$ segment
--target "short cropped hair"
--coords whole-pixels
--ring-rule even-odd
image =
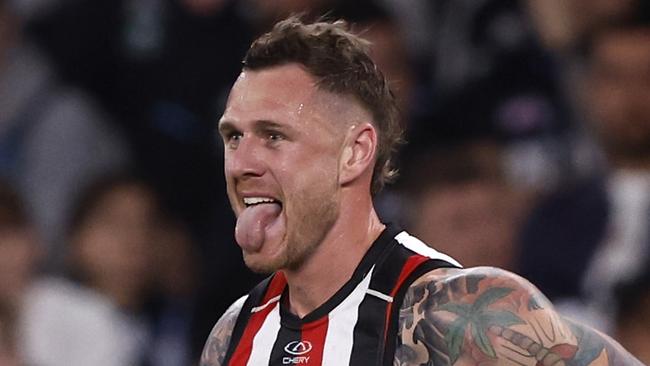
[[[305,23],[297,16],[293,16],[277,23],[270,32],[263,34],[252,43],[243,60],[244,69],[257,70],[290,63],[300,63],[317,81],[317,87],[325,91],[341,95],[354,97],[371,115],[378,134],[378,144],[371,186],[371,191],[373,195],[379,192],[386,183],[393,180],[397,172],[392,165],[392,158],[402,140],[402,129],[400,125],[398,107],[385,77],[368,54],[370,43],[352,32],[349,24],[342,20],[330,22],[320,21]]]

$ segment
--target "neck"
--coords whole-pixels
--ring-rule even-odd
[[[374,209],[370,195],[361,199],[357,199],[341,207],[341,213],[337,220],[320,245],[307,261],[296,270],[284,270],[289,288],[289,302],[290,310],[299,317],[303,317],[324,303],[336,293],[351,277],[364,255],[385,227],[380,221]]]

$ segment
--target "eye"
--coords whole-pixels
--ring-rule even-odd
[[[231,132],[229,132],[223,136],[226,146],[232,149],[236,148],[238,145],[243,135],[242,133],[235,131]]]
[[[270,145],[274,145],[280,142],[287,140],[287,139],[286,135],[276,130],[268,130],[264,132],[266,133],[265,134],[267,141]]]
[[[279,141],[284,140],[284,135],[280,134],[282,133],[274,132],[270,132],[268,135],[268,139],[271,141]]]

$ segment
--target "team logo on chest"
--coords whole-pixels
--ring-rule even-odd
[[[283,364],[287,365],[306,364],[308,363],[310,358],[308,354],[312,349],[312,344],[308,341],[292,341],[287,344],[284,348],[285,352],[286,352],[294,357],[283,357]]]

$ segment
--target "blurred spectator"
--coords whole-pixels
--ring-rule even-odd
[[[0,303],[0,366],[21,366],[24,364],[20,361],[20,357],[18,353],[17,340],[18,334],[16,326],[17,317],[14,311],[16,309],[1,302]]]
[[[274,23],[292,14],[302,13],[305,18],[315,18],[323,15],[335,8],[343,1],[339,0],[279,0],[275,1],[255,0],[240,0],[240,4],[243,14],[259,33],[268,31]]]
[[[238,73],[240,60],[251,37],[249,28],[237,13],[234,1],[142,0],[78,0],[64,2],[49,13],[32,21],[30,32],[51,57],[66,78],[89,91],[102,102],[128,137],[134,152],[137,167],[158,189],[167,203],[190,224],[190,228],[201,244],[214,243],[225,231],[214,222],[229,222],[220,167],[216,135],[214,128],[226,97],[226,91]]]
[[[68,267],[73,278],[85,285],[95,289],[112,299],[120,308],[134,310],[141,306],[142,293],[150,287],[155,267],[156,232],[161,218],[159,202],[151,187],[137,178],[119,175],[100,180],[94,185],[90,186],[78,202],[70,227],[69,233],[70,246]]]
[[[650,26],[634,22],[608,26],[598,31],[592,38],[584,89],[586,108],[590,113],[590,128],[602,146],[608,165],[603,172],[586,180],[567,187],[546,198],[527,221],[521,237],[521,272],[553,299],[560,310],[583,319],[604,330],[610,331],[616,308],[612,291],[618,283],[629,281],[640,274],[650,253],[649,223],[650,219],[650,67]]]
[[[531,26],[521,0],[444,0],[420,3],[428,19],[424,24],[429,27],[427,73],[422,75],[429,80],[428,88],[419,90],[419,114],[407,139],[409,143],[403,154],[407,158],[430,145],[454,139],[458,140],[484,137],[497,138],[503,143],[506,162],[506,173],[512,183],[539,190],[549,189],[560,182],[571,170],[570,160],[566,158],[569,137],[573,128],[568,117],[565,99],[557,77],[556,65],[542,46]]]
[[[27,293],[30,289],[34,279],[41,251],[35,231],[19,195],[8,183],[0,180],[0,366],[14,366],[22,365],[19,343],[19,321]]]
[[[590,34],[599,28],[609,23],[616,22],[629,16],[637,9],[637,5],[646,0],[527,0],[527,5],[532,16],[533,23],[547,46],[556,51],[565,51],[572,52],[588,39]]]
[[[199,262],[195,246],[192,242],[190,234],[186,226],[182,222],[167,217],[160,226],[157,235],[155,256],[156,262],[156,296],[149,308],[154,337],[149,347],[148,364],[158,366],[184,366],[194,364],[199,356],[193,348],[195,326],[198,320],[195,316],[199,272],[195,266]]]
[[[13,307],[20,307],[24,296],[34,278],[42,250],[39,245],[36,231],[28,216],[27,211],[20,196],[7,182],[0,180],[0,303]]]
[[[22,19],[24,19],[28,22],[32,17],[38,17],[64,2],[72,0],[3,0],[6,2],[11,4],[11,6],[14,10],[16,15]]]
[[[329,17],[344,19],[352,24],[354,29],[370,42],[370,55],[386,77],[397,100],[403,118],[402,125],[407,128],[414,109],[415,87],[414,63],[404,37],[404,33],[395,15],[379,2],[366,0],[359,2],[340,2],[336,4],[331,0],[332,5],[336,5],[332,10],[326,13]]]
[[[603,27],[614,24],[619,24],[644,14],[650,14],[650,2],[643,0],[598,0],[594,1],[574,0],[561,1],[553,0],[526,0],[526,8],[533,26],[542,42],[550,52],[550,57],[560,66],[555,70],[560,77],[560,84],[569,102],[569,115],[573,120],[574,130],[570,138],[570,147],[566,157],[574,165],[572,179],[582,179],[592,174],[603,166],[604,160],[599,148],[585,126],[590,107],[584,103],[584,72],[587,67],[586,52],[593,34]]]
[[[33,20],[30,30],[40,44],[56,62],[57,66],[68,79],[90,91],[102,102],[128,137],[135,156],[135,166],[159,191],[167,207],[186,224],[198,253],[199,293],[201,308],[196,315],[205,329],[198,330],[196,347],[199,351],[218,315],[259,279],[245,268],[233,236],[234,217],[226,200],[219,142],[214,130],[227,96],[227,91],[239,72],[241,59],[252,37],[253,28],[240,14],[240,1],[226,0],[71,0],[62,3],[47,15]]]
[[[409,217],[408,230],[435,248],[451,255],[467,267],[485,265],[496,266],[512,270],[517,251],[515,244],[515,234],[523,212],[526,207],[526,195],[509,184],[503,173],[503,162],[500,149],[494,142],[480,141],[444,148],[434,149],[417,157],[405,168],[403,186],[413,212],[407,213]]]
[[[650,271],[646,262],[644,273],[633,280],[618,285],[616,291],[616,297],[618,312],[615,328],[615,335],[622,345],[646,365],[650,364],[650,349],[648,346],[650,343]]]
[[[361,29],[367,29],[362,33],[365,38],[371,42],[370,54],[375,62],[385,75],[397,100],[403,119],[402,125],[407,130],[413,107],[413,72],[407,51],[404,44],[400,30],[397,25],[393,20],[386,16],[386,18],[368,22],[368,23],[358,23]]]
[[[69,230],[69,249],[67,258],[70,270],[70,279],[44,278],[34,285],[26,300],[23,314],[24,338],[23,350],[28,364],[44,366],[109,365],[121,366],[130,365],[143,365],[152,335],[144,313],[145,303],[155,275],[155,233],[160,223],[158,203],[155,195],[149,186],[138,179],[120,175],[102,180],[88,188],[81,196]]]
[[[9,1],[1,1],[0,6],[0,116],[0,175],[11,180],[24,196],[50,256],[49,265],[56,261],[63,234],[62,229],[69,214],[69,203],[78,188],[106,169],[122,165],[128,156],[120,135],[110,129],[103,114],[87,95],[60,82],[44,57],[24,34],[21,19],[14,15]]]
[[[223,9],[227,4],[234,0],[181,0],[182,4],[192,13],[199,16],[209,16],[213,14],[217,13]]]

